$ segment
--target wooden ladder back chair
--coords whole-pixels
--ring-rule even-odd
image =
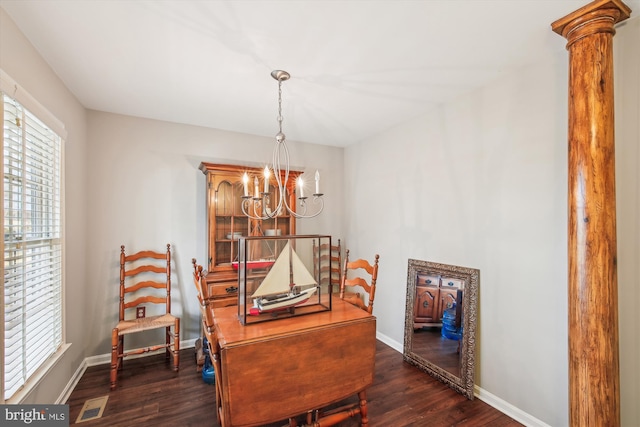
[[[202,266],[197,264],[195,257],[192,261],[194,269],[194,283],[197,291],[197,295],[202,316],[203,331],[206,333],[212,333],[213,329],[213,313],[211,303],[212,299],[209,293],[204,271]]]
[[[342,254],[340,239],[339,238],[336,245],[327,243],[313,246],[315,260],[314,267],[315,277],[318,277],[318,273],[319,273],[321,286],[330,284],[332,287],[332,291],[335,292],[339,290],[341,282]],[[326,261],[330,261],[330,267],[323,267],[320,272],[318,272],[318,265],[322,265],[326,263]]]
[[[202,333],[200,338],[195,342],[196,354],[196,371],[201,372],[205,362],[205,357],[202,339],[202,336],[205,336],[205,331],[206,327],[205,320],[205,312],[203,311],[203,307],[209,304],[209,300],[203,296],[208,290],[206,282],[204,278],[205,274],[201,265],[198,265],[196,259],[192,257],[192,264],[194,269],[193,276],[194,283],[197,293],[198,302],[201,312],[201,319]]]
[[[174,371],[179,371],[179,342],[180,318],[171,315],[171,257],[170,244],[166,245],[166,253],[147,250],[141,251],[131,255],[126,255],[124,245],[121,246],[120,263],[119,322],[112,331],[112,340],[110,383],[111,391],[117,387],[117,372],[123,368],[123,360],[126,356],[154,351],[164,348],[167,361],[172,358]],[[143,332],[161,328],[165,329],[165,343],[139,349],[124,351],[124,335]],[[164,313],[146,316],[146,304],[164,305]]]
[[[210,358],[214,368],[214,373],[216,393],[216,412],[217,420],[221,425],[222,408],[221,391],[221,380],[220,376],[221,368],[217,336],[215,330],[213,307],[212,300],[206,280],[206,276],[202,266],[197,264],[195,257],[192,261],[194,269],[194,282],[197,292],[198,300],[202,318],[202,330],[207,342]]]
[[[373,265],[364,259],[358,259],[354,261],[349,261],[349,250],[346,250],[344,268],[340,288],[340,298],[357,306],[372,314],[374,301],[378,271],[379,255],[375,254],[375,259]],[[347,292],[347,287],[362,287],[368,297],[366,305],[363,299],[358,294],[351,292]],[[357,275],[354,278],[353,274]]]

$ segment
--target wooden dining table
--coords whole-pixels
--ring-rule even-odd
[[[369,313],[334,297],[331,311],[326,311],[246,325],[242,325],[238,318],[237,307],[225,307],[213,309],[219,359],[217,377],[221,391],[217,404],[218,417],[222,426],[259,426],[292,418],[343,400],[364,390],[372,384],[374,376],[376,337],[376,318]]]

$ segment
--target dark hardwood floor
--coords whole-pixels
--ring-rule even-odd
[[[412,347],[414,352],[420,355],[424,355],[427,360],[448,371],[457,377],[461,377],[461,365],[459,347],[459,341],[448,339],[442,336],[440,327],[424,328],[414,331],[412,339]]]
[[[125,360],[124,369],[119,376],[117,390],[109,392],[109,365],[94,366],[87,369],[68,400],[71,425],[75,422],[86,400],[108,395],[108,402],[101,418],[80,423],[81,427],[106,426],[112,427],[145,426],[218,426],[214,410],[215,400],[214,386],[204,383],[201,374],[197,373],[193,347],[181,351],[180,370],[177,374],[166,366],[163,354],[142,358]],[[489,426],[493,427],[520,426],[517,422],[478,399],[471,401],[414,367],[404,362],[401,353],[378,341],[376,357],[376,373],[373,386],[368,390],[368,402],[370,427],[432,426]],[[354,427],[359,425],[357,418],[342,423],[341,427]],[[288,423],[284,421],[268,427],[283,426]],[[276,395],[272,404],[278,404]]]

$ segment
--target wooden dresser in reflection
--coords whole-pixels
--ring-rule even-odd
[[[222,426],[257,426],[280,421],[341,401],[367,388],[372,384],[374,376],[376,320],[374,316],[342,300],[334,299],[332,311],[323,312],[243,326],[237,318],[237,307],[224,307],[214,309],[220,367],[215,379],[221,382],[222,395],[216,404]]]
[[[444,311],[454,305],[459,297],[457,292],[463,289],[464,285],[461,279],[434,275],[422,274],[418,274],[416,281],[416,290],[414,312],[414,329],[418,329],[426,326],[440,326],[442,323]]]

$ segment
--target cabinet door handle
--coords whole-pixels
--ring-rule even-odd
[[[225,289],[227,293],[232,293],[237,292],[238,288],[234,286],[230,286],[232,287],[228,287]]]

